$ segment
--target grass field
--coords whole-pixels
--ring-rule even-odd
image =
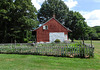
[[[100,41],[93,41],[94,47],[95,47],[95,51],[94,58],[80,59],[82,58],[73,58],[59,57],[47,56],[31,55],[26,55],[10,54],[0,54],[0,70],[100,70]],[[89,43],[89,41],[84,41],[87,43]]]

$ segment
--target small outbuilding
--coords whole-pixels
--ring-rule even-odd
[[[68,28],[67,28],[60,23],[55,17],[53,17],[50,19],[41,26],[34,30],[33,31],[33,35],[35,35],[36,41],[37,43],[44,42],[49,43],[53,42],[57,39],[59,39],[61,42],[69,40],[68,39],[68,32],[70,32],[72,31]]]

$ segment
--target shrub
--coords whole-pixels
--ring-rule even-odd
[[[28,39],[26,38],[24,38],[24,42],[27,43],[28,41]]]
[[[61,40],[57,39],[53,42],[58,43],[60,43],[60,41]]]
[[[33,43],[33,41],[28,41],[28,43]]]

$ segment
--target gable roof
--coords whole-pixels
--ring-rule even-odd
[[[54,19],[62,26],[69,31],[71,32],[73,31],[63,25],[56,19],[53,17],[47,21],[42,25],[34,30],[32,31],[35,31],[44,25],[52,19]]]

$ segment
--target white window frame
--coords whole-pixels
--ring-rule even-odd
[[[43,27],[44,30],[47,30],[48,28],[47,24],[46,26],[45,24]]]

